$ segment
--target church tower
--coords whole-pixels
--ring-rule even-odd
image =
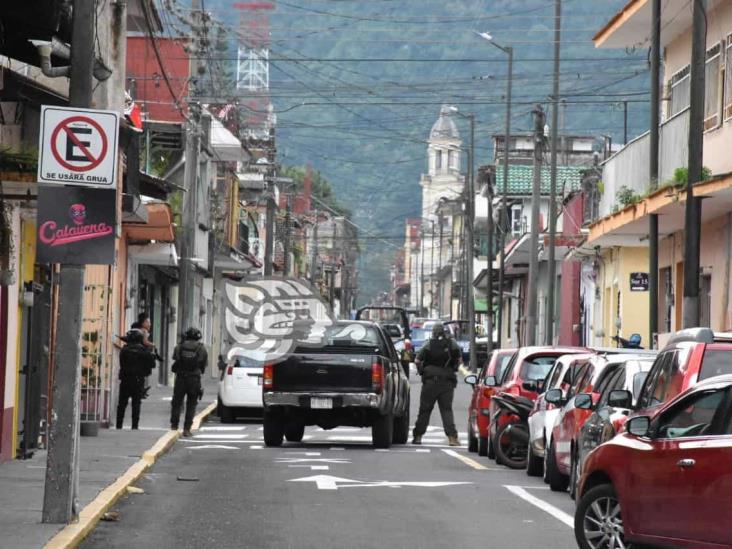
[[[433,125],[429,135],[428,144],[428,173],[423,175],[420,182],[423,190],[422,195],[422,216],[424,220],[435,213],[437,203],[442,196],[454,200],[463,190],[464,178],[460,175],[461,163],[461,141],[459,133],[448,105],[443,105],[438,118]]]

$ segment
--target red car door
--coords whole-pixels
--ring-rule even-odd
[[[669,409],[661,413],[654,427],[655,433],[649,445],[641,444],[628,462],[628,484],[633,487],[633,497],[629,497],[625,505],[629,524],[635,533],[664,540],[692,540],[698,542],[729,543],[732,538],[729,529],[730,510],[732,506],[732,478],[729,474],[728,465],[732,459],[732,436],[720,434],[729,428],[729,389],[721,388],[693,393]]]

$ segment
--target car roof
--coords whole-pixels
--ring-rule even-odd
[[[638,356],[642,355],[651,356],[656,356],[659,352],[658,350],[644,349],[621,348],[607,347],[592,347],[591,350],[598,354],[614,355],[618,355],[627,354]]]
[[[568,354],[577,354],[590,352],[588,348],[578,347],[544,346],[529,346],[525,347],[518,348],[519,358],[522,359],[534,355],[555,355],[560,356]]]
[[[677,331],[670,337],[664,349],[675,345],[682,342],[703,343],[726,342],[732,342],[732,332],[715,332],[707,327],[698,327],[696,328],[689,328]]]

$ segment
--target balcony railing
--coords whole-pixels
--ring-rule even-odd
[[[618,203],[617,195],[623,186],[643,197],[649,190],[650,137],[648,131],[632,141],[611,157],[603,164],[602,183],[602,195],[599,202],[598,218],[604,217],[623,206]],[[662,124],[660,128],[659,145],[659,186],[672,179],[676,168],[686,166],[688,157],[688,144],[689,110],[686,109]]]

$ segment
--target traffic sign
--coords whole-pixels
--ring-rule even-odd
[[[99,110],[42,106],[39,148],[38,181],[44,183],[106,188],[116,188],[117,150],[119,116],[116,112]]]

